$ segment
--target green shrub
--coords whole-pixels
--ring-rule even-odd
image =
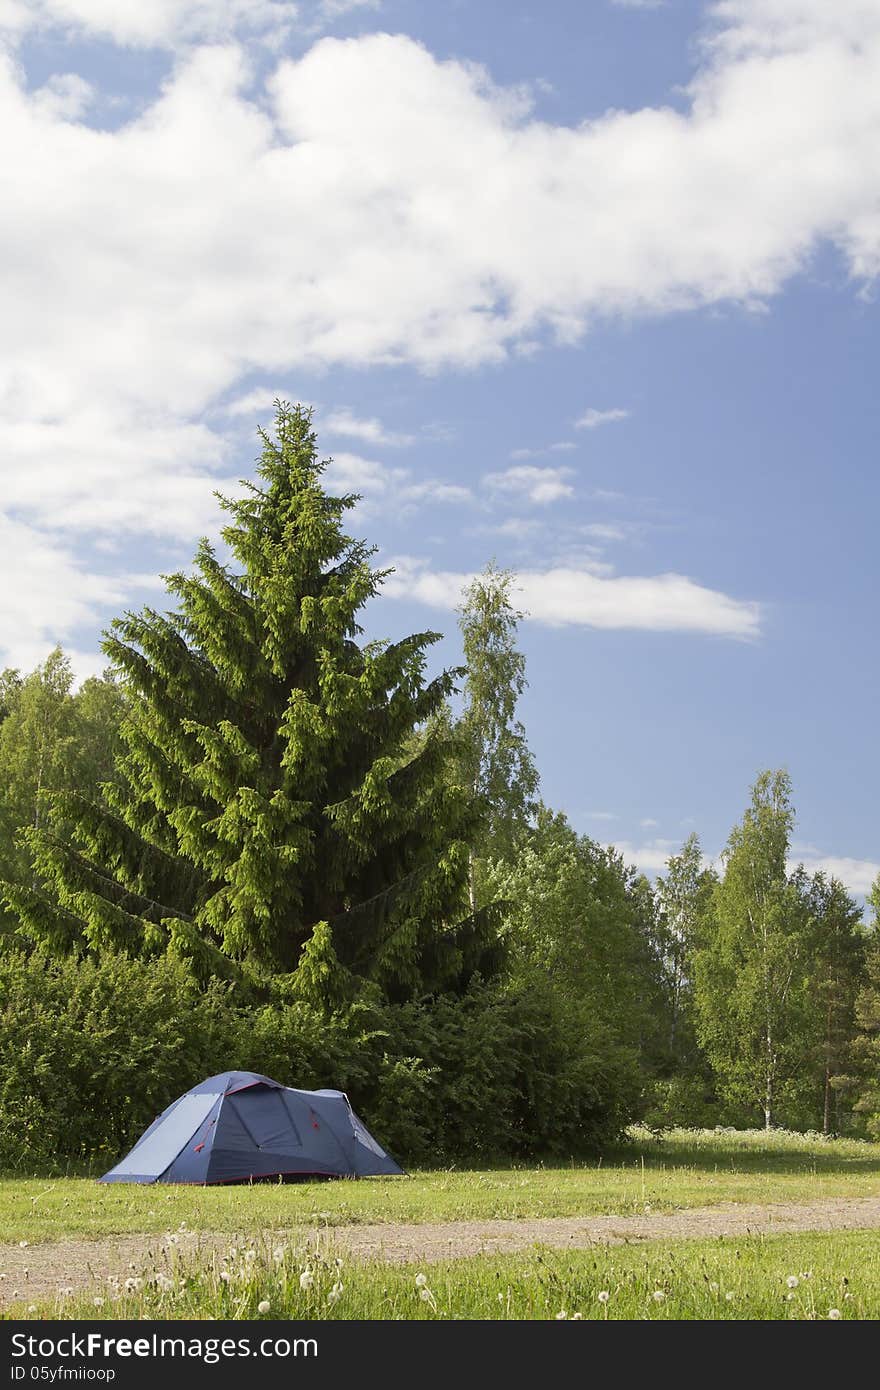
[[[486,1162],[591,1154],[617,1137],[636,1112],[639,1088],[635,1058],[597,1036],[588,1019],[557,1001],[548,986],[512,994],[478,983],[466,994],[395,1006],[367,993],[357,1004],[329,1015],[298,999],[245,1007],[220,983],[200,990],[182,964],[164,958],[145,962],[107,953],[96,959],[0,956],[0,1165],[7,1168],[50,1169],[70,1161],[109,1166],[171,1100],[208,1075],[229,1069],[253,1070],[300,1088],[336,1087],[345,1090],[367,1124],[404,1164]]]
[[[99,960],[11,954],[0,957],[0,1166],[53,1166],[63,1159],[98,1163],[121,1153],[172,1099],[211,1071],[214,1059],[226,1051],[230,1013],[224,992],[218,986],[199,992],[184,966],[167,959],[145,962],[110,954]]]

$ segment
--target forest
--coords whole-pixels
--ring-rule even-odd
[[[546,803],[518,709],[527,681],[512,574],[489,565],[466,589],[458,614],[464,665],[429,676],[433,631],[394,641],[364,641],[360,618],[383,587],[371,547],[345,530],[356,497],[328,495],[309,411],[280,403],[253,480],[225,509],[222,545],[200,544],[189,569],[166,577],[166,605],[120,615],[102,639],[107,671],[80,684],[60,647],[33,671],[0,674],[0,1165],[15,1170],[97,1164],[129,1143],[162,1106],[203,1076],[229,1066],[255,1070],[296,1086],[340,1086],[390,1148],[408,1162],[494,1161],[596,1154],[638,1118],[650,1126],[758,1126],[880,1138],[880,879],[863,908],[837,879],[793,864],[794,788],[785,769],[759,770],[716,863],[692,833],[653,883]]]

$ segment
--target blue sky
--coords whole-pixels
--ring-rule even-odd
[[[788,766],[798,802],[797,858],[835,872],[861,894],[880,868],[876,530],[880,231],[880,9],[868,0],[727,0],[722,4],[596,0],[302,0],[0,0],[0,94],[3,314],[0,324],[0,662],[30,667],[61,639],[82,674],[99,667],[99,630],[118,609],[157,599],[156,573],[185,562],[198,535],[217,529],[211,493],[248,473],[275,394],[312,403],[332,481],[363,493],[357,524],[398,571],[368,617],[376,635],[432,626],[448,634],[438,659],[458,661],[454,610],[462,584],[491,558],[517,571],[530,685],[523,712],[548,802],[652,872],[694,827],[717,855],[760,767]]]

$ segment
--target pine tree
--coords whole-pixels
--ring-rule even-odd
[[[165,583],[177,606],[165,614],[148,608],[116,620],[103,646],[124,681],[129,700],[118,783],[106,786],[98,804],[70,794],[55,798],[51,825],[30,836],[45,893],[5,890],[27,932],[61,947],[110,944],[136,953],[170,949],[191,959],[202,974],[291,975],[303,991],[331,1000],[360,978],[376,979],[393,996],[457,987],[478,971],[489,975],[498,963],[493,911],[466,916],[469,840],[477,820],[472,795],[447,776],[453,749],[434,715],[454,689],[456,671],[425,681],[426,651],[440,635],[424,631],[398,642],[359,643],[358,612],[378,593],[384,574],[371,568],[372,549],[344,533],[343,519],[357,497],[326,494],[309,411],[278,402],[274,437],[265,432],[257,477],[236,500],[219,499],[230,520],[221,534],[231,558],[225,563],[206,539],[199,544],[192,572],[172,574]],[[413,731],[427,723],[431,731],[415,741]]]

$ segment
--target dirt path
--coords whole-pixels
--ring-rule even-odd
[[[478,1255],[515,1253],[539,1244],[558,1249],[584,1248],[596,1244],[618,1244],[655,1238],[688,1239],[763,1233],[773,1234],[880,1229],[880,1196],[770,1205],[728,1204],[653,1215],[570,1217],[399,1225],[391,1224],[356,1225],[290,1233],[299,1241],[319,1242],[357,1260],[379,1259],[397,1263],[420,1263]],[[111,1275],[123,1280],[130,1275],[168,1266],[162,1236],[140,1234],[89,1240],[79,1239],[25,1246],[0,1244],[0,1304],[51,1299],[62,1289],[77,1292],[104,1284]],[[226,1250],[237,1238],[229,1233],[186,1233],[176,1237],[179,1255],[209,1255]]]

